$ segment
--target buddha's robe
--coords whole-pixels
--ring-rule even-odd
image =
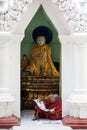
[[[46,112],[42,110],[36,105],[34,109],[35,109],[35,113],[37,110],[39,113],[39,117],[42,118],[55,120],[62,119],[62,106],[61,99],[60,99],[54,103],[52,103],[46,106],[47,110],[48,108],[49,110],[48,112]],[[54,108],[55,108],[54,113],[50,112],[50,111],[50,109]],[[46,104],[44,101],[45,105],[46,105]]]
[[[27,70],[32,70],[33,71],[35,75],[39,75],[41,72],[42,70],[42,75],[48,75],[50,72],[50,74],[55,76],[59,76],[59,73],[56,69],[52,61],[51,56],[51,48],[46,44],[44,44],[41,46],[37,44],[35,44],[32,50],[31,55],[30,64],[27,68]]]

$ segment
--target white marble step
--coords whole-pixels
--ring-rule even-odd
[[[22,115],[20,116],[22,116],[21,121],[21,125],[19,126],[14,126],[12,130],[72,130],[70,127],[64,126],[63,125],[61,121],[62,120],[52,120],[54,121],[50,120],[42,119],[34,121],[32,121],[32,119],[34,115],[34,111],[28,110],[24,110],[26,111],[22,111]]]
[[[58,125],[60,126],[56,125],[52,125],[54,124],[50,125],[45,124],[43,125],[36,125],[22,126],[15,126],[14,125],[13,130],[30,130],[28,129],[33,130],[71,130],[73,129],[67,126],[62,126]]]
[[[71,130],[73,129],[67,126],[63,126],[62,122],[60,121],[62,120],[57,121],[59,120],[52,120],[54,121],[50,120],[42,119],[36,121],[32,121],[33,115],[34,115],[34,111],[30,110],[24,110],[26,111],[22,111],[21,116],[21,125],[19,126],[15,126],[9,130]],[[77,130],[84,130],[82,129],[74,129]],[[86,130],[87,130],[87,129],[83,129]]]

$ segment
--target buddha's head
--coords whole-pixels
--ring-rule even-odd
[[[49,27],[43,26],[39,26],[35,28],[32,33],[32,37],[35,42],[33,43],[36,43],[41,46],[46,43],[47,44],[49,44],[52,40],[53,36],[52,31]]]
[[[45,44],[46,40],[45,36],[37,36],[36,41],[38,45],[43,46],[41,45]]]

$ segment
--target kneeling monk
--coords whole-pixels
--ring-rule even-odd
[[[58,96],[57,94],[53,94],[49,95],[49,102],[48,104],[44,98],[43,103],[44,103],[46,108],[48,109],[48,111],[44,111],[40,109],[40,106],[39,108],[37,104],[34,109],[35,109],[35,115],[33,119],[34,120],[38,120],[36,119],[43,118],[48,119],[57,120],[62,118],[62,107],[61,100]]]

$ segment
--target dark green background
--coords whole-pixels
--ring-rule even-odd
[[[52,31],[53,35],[53,38],[50,44],[49,45],[51,48],[51,52],[52,50],[51,56],[53,61],[60,62],[61,45],[59,40],[58,37],[58,33],[55,27],[47,15],[45,11],[42,6],[42,4],[37,11],[33,18],[27,27],[25,31],[25,36],[22,42],[21,47],[21,59],[23,55],[26,54],[29,60],[30,58],[30,53],[32,48],[34,44],[34,42],[32,38],[32,31],[38,26],[45,26],[49,27]]]

